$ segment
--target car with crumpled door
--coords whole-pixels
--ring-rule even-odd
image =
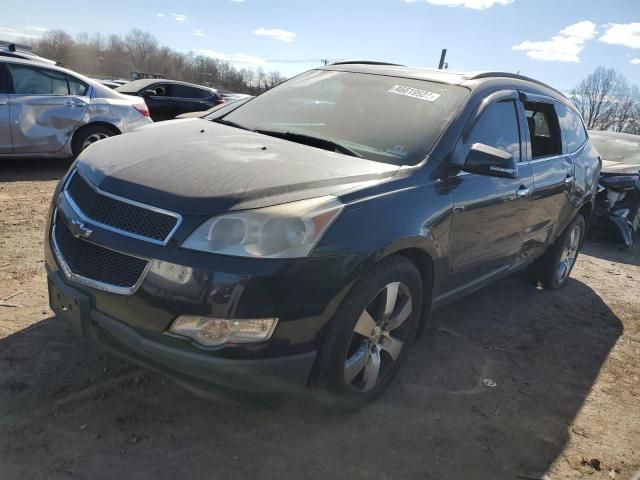
[[[116,92],[94,80],[67,69],[34,61],[8,57],[0,57],[0,157],[75,157],[86,148],[97,141],[134,130],[139,127],[153,123],[143,99],[130,97]]]

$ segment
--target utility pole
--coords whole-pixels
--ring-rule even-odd
[[[321,62],[326,66],[329,62],[329,60],[327,59],[321,59]]]
[[[447,49],[442,49],[441,55],[439,63],[438,69],[443,69],[445,64],[445,60],[447,52]]]

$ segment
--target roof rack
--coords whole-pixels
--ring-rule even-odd
[[[465,74],[464,75],[465,80],[470,80],[486,78],[496,77],[516,79],[527,81],[549,89],[560,95],[565,98],[567,98],[567,95],[559,90],[545,83],[540,81],[523,75],[506,72],[494,71],[485,71],[483,72],[473,72]]]
[[[343,61],[338,61],[330,63],[331,66],[336,65],[359,64],[366,65],[401,66],[407,66],[404,65],[393,63],[365,60],[341,60]]]

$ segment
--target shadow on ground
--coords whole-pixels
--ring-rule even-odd
[[[532,289],[520,274],[479,292],[435,314],[429,335],[415,344],[402,371],[387,394],[369,408],[348,416],[330,415],[308,405],[293,403],[271,408],[213,403],[201,400],[169,382],[96,351],[89,343],[76,338],[60,319],[48,319],[0,341],[0,478],[167,478],[298,478],[467,479],[536,478],[544,473],[561,452],[569,436],[570,423],[583,404],[602,365],[623,329],[619,320],[590,287],[573,279],[562,292]]]
[[[0,182],[29,181],[57,180],[63,176],[73,161],[72,159],[56,159],[52,158],[48,159],[38,158],[23,158],[19,159],[0,159]]]

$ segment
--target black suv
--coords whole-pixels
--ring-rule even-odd
[[[80,331],[128,359],[161,372],[198,392],[288,393],[306,385],[322,392],[317,397],[356,407],[373,399],[388,386],[406,356],[410,342],[425,330],[431,311],[518,269],[528,267],[531,281],[546,288],[560,288],[566,283],[580,249],[592,208],[601,163],[578,113],[563,94],[537,81],[505,73],[464,74],[380,64],[344,63],[306,72],[213,120],[190,119],[149,126],[134,133],[105,140],[84,151],[55,191],[46,248],[51,307]]]
[[[178,115],[190,112],[203,111],[224,103],[222,96],[213,88],[173,80],[152,78],[154,79],[142,79],[131,81],[115,88],[117,92],[129,95],[139,96],[144,98],[149,110],[151,118],[155,121],[174,119]]]

